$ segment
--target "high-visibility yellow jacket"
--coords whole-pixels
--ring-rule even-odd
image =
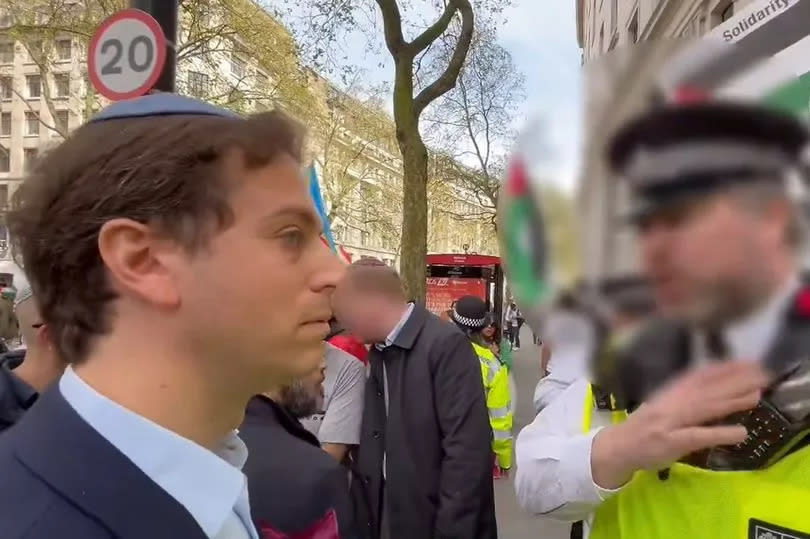
[[[492,351],[472,342],[475,351],[479,358],[486,396],[490,422],[493,432],[493,451],[497,457],[499,466],[504,469],[510,469],[512,464],[513,444],[512,430],[513,418],[511,410],[511,400],[508,379],[508,370],[495,356]]]
[[[810,498],[810,445],[761,470],[753,471],[711,471],[679,463],[673,464],[666,479],[659,478],[657,472],[637,471],[629,483],[599,506],[593,517],[589,539],[738,539],[742,538],[771,539],[810,537],[810,513],[807,508]],[[584,430],[589,432],[595,405],[590,387],[585,403]],[[621,412],[613,412],[613,422],[622,421],[626,416]]]

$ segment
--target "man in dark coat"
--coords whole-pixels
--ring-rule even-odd
[[[347,328],[373,346],[369,357],[371,372],[366,390],[362,432],[355,462],[355,479],[352,485],[360,528],[366,538],[415,539],[485,539],[497,537],[492,478],[491,429],[489,423],[479,362],[468,340],[454,325],[441,321],[422,306],[406,302],[397,272],[381,262],[367,259],[352,265],[333,295],[333,306],[337,317]]]
[[[350,539],[355,537],[353,512],[349,494],[348,471],[321,448],[317,437],[304,428],[298,419],[311,415],[317,409],[319,396],[323,391],[324,371],[320,368],[312,375],[278,391],[254,397],[248,404],[245,419],[239,430],[240,436],[248,448],[249,454],[244,470],[248,480],[252,517],[261,534],[271,537],[292,534],[298,537],[317,537],[321,539]]]

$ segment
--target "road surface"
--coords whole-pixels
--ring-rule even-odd
[[[569,539],[570,525],[546,519],[540,519],[524,513],[518,506],[515,498],[512,473],[510,480],[495,480],[496,507],[500,539]],[[515,413],[514,424],[515,437],[523,427],[534,419],[532,399],[535,385],[539,378],[539,349],[532,344],[531,330],[524,326],[521,336],[523,347],[514,353],[514,374],[517,387],[517,409]]]

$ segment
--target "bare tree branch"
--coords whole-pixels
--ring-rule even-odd
[[[472,38],[474,26],[474,14],[469,0],[451,0],[448,6],[453,4],[461,16],[461,31],[452,54],[446,68],[436,80],[421,91],[414,99],[414,113],[418,117],[426,106],[453,88],[467,56]]]

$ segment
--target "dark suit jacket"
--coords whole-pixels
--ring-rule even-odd
[[[417,304],[393,344],[382,351],[373,348],[369,357],[372,372],[367,383],[362,431],[354,470],[358,479],[352,486],[359,522],[366,537],[376,539],[380,532],[384,491],[389,527],[391,539],[487,539],[497,537],[492,478],[493,455],[491,445],[492,435],[485,399],[480,364],[468,339],[454,324],[442,321]],[[386,415],[383,387],[383,361],[388,375],[389,408]],[[385,480],[383,476],[383,454],[387,460]]]
[[[250,401],[239,435],[248,447],[249,455],[244,470],[247,476],[252,517],[259,530],[266,526],[289,535],[308,531],[314,533],[313,527],[318,525],[331,510],[335,512],[342,539],[355,538],[353,511],[348,488],[348,471],[321,448],[317,438],[303,427],[299,421],[288,414],[281,406],[264,396],[257,396]]]
[[[0,357],[0,433],[15,424],[34,403],[38,395],[36,391],[26,383],[14,374],[9,363],[5,362]]]
[[[129,460],[81,418],[54,387],[46,392],[18,423],[0,436],[0,536],[4,539],[144,539],[205,539],[205,535],[187,510],[144,474]]]

